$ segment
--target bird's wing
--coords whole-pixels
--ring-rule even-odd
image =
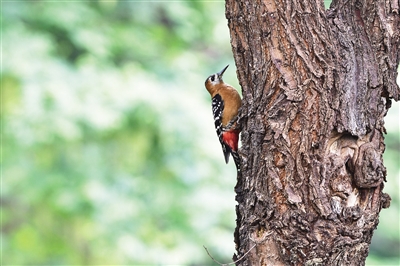
[[[224,103],[221,96],[217,93],[212,99],[212,108],[214,119],[215,128],[220,142],[222,147],[226,163],[228,163],[231,150],[231,149],[223,140],[223,133],[222,118],[224,107]]]

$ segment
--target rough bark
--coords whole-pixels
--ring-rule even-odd
[[[240,116],[240,122],[243,128],[240,153],[242,161],[242,173],[235,188],[237,195],[237,227],[235,233],[236,250],[235,261],[257,244],[237,265],[364,265],[373,233],[377,225],[379,212],[390,204],[390,197],[382,191],[386,173],[382,160],[384,148],[384,130],[383,120],[392,99],[400,100],[400,88],[395,84],[400,57],[400,25],[398,0],[343,0],[333,1],[330,10],[324,10],[323,1],[301,0],[226,0],[226,15],[231,36],[231,42],[239,80],[243,93],[243,105]]]

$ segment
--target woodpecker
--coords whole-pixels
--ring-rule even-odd
[[[231,153],[237,168],[238,172],[240,172],[240,159],[237,152],[238,150],[238,144],[240,129],[237,123],[237,119],[238,111],[241,106],[241,97],[235,88],[225,83],[222,78],[223,74],[229,65],[228,65],[219,72],[211,75],[205,80],[205,87],[210,94],[212,99],[212,110],[214,117],[215,128],[220,142],[221,143],[226,163],[229,163],[229,156]]]

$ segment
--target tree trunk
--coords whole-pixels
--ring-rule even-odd
[[[380,210],[389,206],[391,198],[382,191],[386,173],[382,160],[384,148],[384,126],[383,118],[391,104],[391,99],[400,100],[400,90],[396,83],[397,69],[400,58],[399,45],[400,37],[399,0],[343,0],[333,1],[330,10],[324,10],[323,1],[301,0],[226,0],[226,12],[238,77],[243,90],[243,104],[239,121],[243,128],[240,153],[242,161],[242,173],[235,188],[237,195],[237,227],[235,233],[236,253],[233,260],[241,258],[237,265],[365,265],[373,232],[377,225]]]

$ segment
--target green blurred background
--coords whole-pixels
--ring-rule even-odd
[[[239,89],[224,12],[224,1],[1,1],[2,66],[1,71],[1,121],[2,125],[1,162],[1,261],[2,265],[214,265],[203,248],[204,244],[218,261],[229,262],[234,252],[233,233],[235,225],[235,205],[233,188],[236,182],[234,163],[225,166],[222,152],[214,131],[210,98],[204,87],[204,78],[230,64],[224,79]],[[392,198],[391,208],[381,211],[380,224],[374,236],[367,265],[399,265],[399,235],[399,105],[395,102],[386,119],[387,130],[385,160],[389,175],[385,190]]]

